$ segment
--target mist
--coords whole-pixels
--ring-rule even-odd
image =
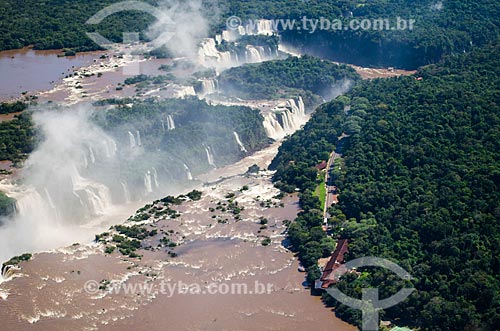
[[[155,47],[165,46],[174,56],[181,57],[186,57],[194,61],[197,61],[198,45],[202,38],[207,37],[209,29],[209,20],[207,17],[206,9],[200,0],[183,1],[171,0],[163,0],[158,7],[160,11],[159,19],[155,23],[151,25],[148,31],[148,35],[153,41]],[[216,13],[212,12],[212,16]]]
[[[330,101],[336,98],[341,95],[345,94],[350,90],[353,85],[353,81],[348,79],[344,79],[337,82],[332,86],[324,91],[325,92],[321,93],[324,97],[326,101]]]
[[[27,252],[45,250],[72,244],[79,241],[88,242],[101,230],[106,230],[110,225],[123,222],[147,201],[169,194],[182,191],[184,184],[172,181],[158,165],[158,171],[153,165],[159,163],[156,156],[147,154],[141,146],[131,146],[125,134],[123,139],[112,136],[97,125],[93,119],[96,111],[93,107],[87,105],[72,109],[57,110],[39,109],[34,111],[33,120],[40,133],[41,142],[25,163],[19,180],[14,184],[1,183],[0,189],[16,200],[16,215],[4,221],[0,229],[0,262],[15,255]],[[137,130],[133,137],[141,139]],[[132,128],[135,123],[127,123]]]

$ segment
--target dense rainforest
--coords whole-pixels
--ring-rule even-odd
[[[339,65],[310,56],[304,56],[300,58],[292,57],[285,60],[277,60],[254,64],[248,64],[226,70],[218,77],[219,87],[224,93],[228,93],[244,99],[270,99],[289,96],[295,94],[294,91],[298,90],[311,93],[322,97],[326,99],[334,92],[334,87],[349,82],[353,82],[359,78],[354,69],[345,65]]]
[[[14,119],[9,121],[0,122],[0,161],[5,160],[9,160],[16,163],[22,161],[26,156],[29,153],[33,150],[34,144],[34,136],[35,132],[32,123],[30,113],[25,112],[17,115],[16,114]],[[1,109],[12,109],[7,106]],[[17,109],[18,106],[11,107]],[[25,106],[21,106],[23,109]]]
[[[317,185],[317,172],[313,166],[323,159],[334,149],[339,133],[346,132],[351,135],[343,147],[344,155],[340,171],[333,175],[340,190],[339,204],[330,209],[330,222],[337,234],[351,239],[349,259],[371,255],[390,259],[407,269],[414,277],[413,284],[416,290],[405,302],[386,311],[381,317],[424,330],[500,330],[500,153],[500,42],[468,54],[448,57],[439,64],[423,67],[416,76],[368,81],[359,84],[348,94],[320,107],[306,127],[284,143],[272,165],[277,171],[275,176],[278,186],[290,191],[297,187],[301,189],[301,202],[305,210],[289,228],[289,237],[315,279],[318,275],[313,262],[325,253],[321,250],[324,237],[317,228],[321,224],[320,203],[310,190]],[[358,296],[362,287],[371,286],[385,289],[385,297],[398,290],[400,283],[377,268],[365,273],[347,276],[338,286],[349,295]],[[339,304],[326,295],[325,302],[337,306],[336,313],[347,320],[359,323],[360,313]]]
[[[259,18],[276,19],[326,18],[330,20],[339,19],[389,18],[394,21],[398,16],[407,19],[415,19],[415,29],[402,31],[371,31],[357,30],[315,32],[292,30],[282,31],[283,40],[314,54],[339,61],[363,65],[379,65],[412,68],[438,61],[445,54],[461,53],[475,46],[481,46],[496,39],[500,30],[500,10],[495,0],[449,0],[445,1],[433,0],[400,1],[394,0],[357,1],[347,0],[336,1],[270,0],[249,1],[219,0],[215,10],[213,1],[204,0],[207,15],[214,23],[213,32],[223,29],[226,17],[233,15],[240,16],[243,20]],[[49,49],[72,48],[76,50],[89,50],[98,48],[84,33],[97,31],[113,41],[122,41],[122,32],[143,31],[154,19],[146,14],[132,11],[114,14],[97,26],[85,25],[86,20],[108,5],[119,1],[115,0],[98,1],[94,0],[52,0],[48,1],[28,0],[21,1],[5,0],[0,3],[0,50],[18,48],[31,45],[38,49]],[[150,0],[146,2],[156,5],[159,1]],[[140,37],[146,38],[143,32]]]

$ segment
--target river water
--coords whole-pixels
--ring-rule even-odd
[[[88,65],[98,58],[100,53],[98,52],[79,53],[75,56],[65,57],[57,57],[62,51],[53,50],[41,51],[25,48],[17,50],[0,51],[0,101],[5,101],[11,99],[20,97],[21,93],[26,92],[33,92],[51,89],[54,85],[67,75],[75,68]]]
[[[303,286],[305,274],[297,271],[299,261],[283,244],[286,238],[284,221],[294,219],[299,211],[297,195],[288,196],[281,201],[274,197],[280,192],[272,186],[272,173],[263,171],[256,175],[245,175],[247,168],[255,164],[265,170],[274,157],[280,144],[278,142],[226,168],[217,169],[198,177],[202,182],[213,183],[197,187],[204,192],[201,201],[186,202],[176,208],[182,216],[176,219],[158,219],[146,224],[151,229],[156,229],[159,234],[147,240],[153,249],[140,251],[142,259],[127,258],[118,253],[104,254],[104,245],[84,243],[35,255],[32,261],[22,264],[22,270],[13,272],[13,278],[0,284],[0,318],[2,329],[11,330],[244,330],[302,330],[312,328],[323,330],[351,331],[356,329],[341,321],[316,297],[311,296],[309,289]],[[71,58],[58,58],[55,52],[22,51],[3,52],[0,61],[1,80],[0,85],[1,97],[10,98],[20,91],[51,89],[51,82],[60,80],[75,67],[91,64],[96,55],[88,54]],[[269,289],[266,293],[228,294],[220,293],[187,295],[178,291],[171,293],[108,293],[102,290],[89,293],[84,285],[91,281],[109,281],[115,284],[151,284],[161,288],[161,284],[197,284],[203,287],[209,284],[245,284],[251,292],[258,282]],[[244,207],[240,221],[228,213],[209,211],[225,200],[228,192],[234,193],[240,206]],[[169,249],[156,248],[163,233],[170,233],[181,245],[174,250],[179,256],[172,258],[168,253]],[[258,222],[263,216],[270,221],[264,229]],[[114,222],[102,222],[98,226],[101,231]],[[271,239],[268,246],[261,245],[265,238]],[[15,83],[7,83],[9,76],[14,77]],[[217,219],[228,219],[218,223]]]

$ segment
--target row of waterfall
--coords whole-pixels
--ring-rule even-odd
[[[133,148],[142,146],[142,143],[140,131],[137,130],[135,136],[134,135],[132,132],[128,131],[129,140],[129,144],[130,148]],[[93,163],[95,163],[94,161]]]
[[[165,126],[165,122],[162,120],[161,121],[162,128],[164,132],[168,130],[169,131],[173,130],[176,128],[174,119],[172,115],[167,115],[167,126]]]
[[[198,95],[203,96],[215,93],[217,92],[219,88],[217,79],[203,79],[201,80],[200,81],[201,89],[198,94]]]
[[[144,176],[144,183],[146,195],[154,192],[154,190],[158,189],[160,186],[158,179],[158,173],[156,169],[157,168],[152,167],[152,169],[147,171],[145,175]]]
[[[302,97],[298,97],[297,99],[290,99],[283,104],[279,105],[266,114],[264,114],[264,121],[263,123],[267,136],[275,140],[281,140],[286,136],[293,133],[306,123],[308,119],[308,116],[305,111],[305,106]]]
[[[256,63],[274,59],[279,56],[278,49],[273,49],[270,47],[247,45],[244,50],[239,52],[235,50],[225,51],[221,51],[217,50],[217,45],[215,39],[211,38],[207,38],[202,41],[199,49],[198,56],[199,61],[201,65],[227,68],[237,66],[247,63]]]
[[[191,96],[196,96],[196,92],[193,86],[178,86],[174,88],[174,89],[172,97],[175,98],[185,98]]]
[[[240,25],[237,29],[229,31],[225,30],[219,35],[215,37],[216,41],[220,43],[224,40],[229,42],[233,42],[237,41],[241,37],[247,35],[274,35],[278,33],[277,29],[274,22],[270,20],[257,20],[245,25]]]
[[[238,39],[246,35],[273,35],[277,33],[273,26],[273,22],[268,20],[259,20],[253,24],[249,24],[245,26],[241,26],[237,29],[233,31],[223,31],[221,35],[216,35],[215,38],[207,38],[202,41],[199,47],[198,54],[199,63],[206,66],[212,66],[226,68],[241,65],[247,63],[255,63],[274,59],[279,56],[278,49],[273,49],[270,47],[247,45],[244,50],[219,51],[216,46],[223,42],[237,42]]]

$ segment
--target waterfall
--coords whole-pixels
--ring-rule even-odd
[[[216,40],[212,38],[205,38],[201,43],[198,52],[198,59],[200,64],[207,65],[211,64],[224,67],[228,67],[232,65],[231,56],[231,52],[219,52],[216,47]],[[223,33],[223,34],[228,39],[228,35]]]
[[[165,124],[163,120],[159,120],[161,121],[161,124],[163,132],[165,132],[166,131],[165,126]]]
[[[245,153],[247,153],[247,149],[246,149],[241,141],[239,136],[238,133],[234,131],[233,134],[239,147],[240,147],[240,151],[241,151]]]
[[[270,113],[264,117],[264,120],[263,125],[266,132],[267,136],[273,139],[278,140],[282,139],[286,134],[283,128],[280,123],[277,119],[277,115],[273,112]]]
[[[126,203],[130,203],[131,201],[131,197],[130,192],[128,188],[128,186],[126,182],[121,182],[121,186],[123,191],[123,195]]]
[[[189,168],[186,164],[183,164],[184,167],[186,171],[187,179],[190,181],[194,180],[193,179],[193,177]]]
[[[19,216],[26,217],[35,217],[44,220],[51,220],[56,219],[56,211],[54,208],[50,208],[49,205],[38,192],[38,191],[32,188],[28,188],[20,197],[16,197],[16,212]],[[53,201],[52,204],[53,207]]]
[[[213,156],[211,150],[212,149],[208,146],[205,147],[205,148],[207,159],[208,164],[211,166],[216,167],[214,161]]]
[[[172,115],[168,115],[167,118],[167,124],[168,130],[174,130],[176,128],[174,120]]]
[[[82,208],[86,217],[103,215],[105,213],[106,209],[110,207],[112,203],[111,194],[109,189],[106,185],[81,177],[75,168],[71,177],[72,189],[73,195],[79,199],[81,205],[82,201],[85,208]]]
[[[109,158],[113,157],[116,154],[117,150],[117,146],[114,140],[112,139],[107,139],[103,142],[104,150],[105,148],[106,157]]]
[[[270,20],[259,20],[257,23],[256,29],[255,33],[261,35],[272,35],[276,33],[277,32],[274,27],[274,22]]]
[[[130,148],[135,148],[136,146],[136,141],[134,135],[129,131],[128,130],[129,140]]]
[[[202,92],[201,90],[202,95],[205,95],[215,93],[217,90],[217,84],[216,80],[210,79],[203,79],[205,80],[201,80],[202,88]]]
[[[146,191],[146,193],[152,193],[153,191],[152,187],[152,183],[151,172],[148,170],[146,174],[144,176],[144,183]]]
[[[89,153],[90,159],[92,164],[95,164],[96,160],[94,152],[91,146],[89,146],[88,149],[89,149]]]
[[[83,157],[84,167],[87,168],[88,168],[88,164],[89,166],[87,156],[84,154],[83,153]]]
[[[193,86],[183,86],[176,89],[175,89],[173,97],[176,98],[184,98],[188,96],[195,96],[196,94],[195,90]]]
[[[137,139],[136,140],[137,142],[137,146],[142,146],[142,144],[140,132],[138,129],[136,132]]]
[[[254,46],[248,45],[246,46],[247,52],[247,62],[253,63],[256,62],[262,62],[263,60],[263,53],[262,55],[260,50]]]
[[[297,130],[306,123],[308,117],[305,112],[305,106],[302,98],[298,97],[297,99],[290,99],[283,104],[276,107],[267,114],[263,114],[264,118],[263,126],[268,137],[277,140],[283,139],[286,135],[291,134]]]
[[[156,188],[159,188],[158,174],[156,169],[154,166],[152,169],[153,180]]]

